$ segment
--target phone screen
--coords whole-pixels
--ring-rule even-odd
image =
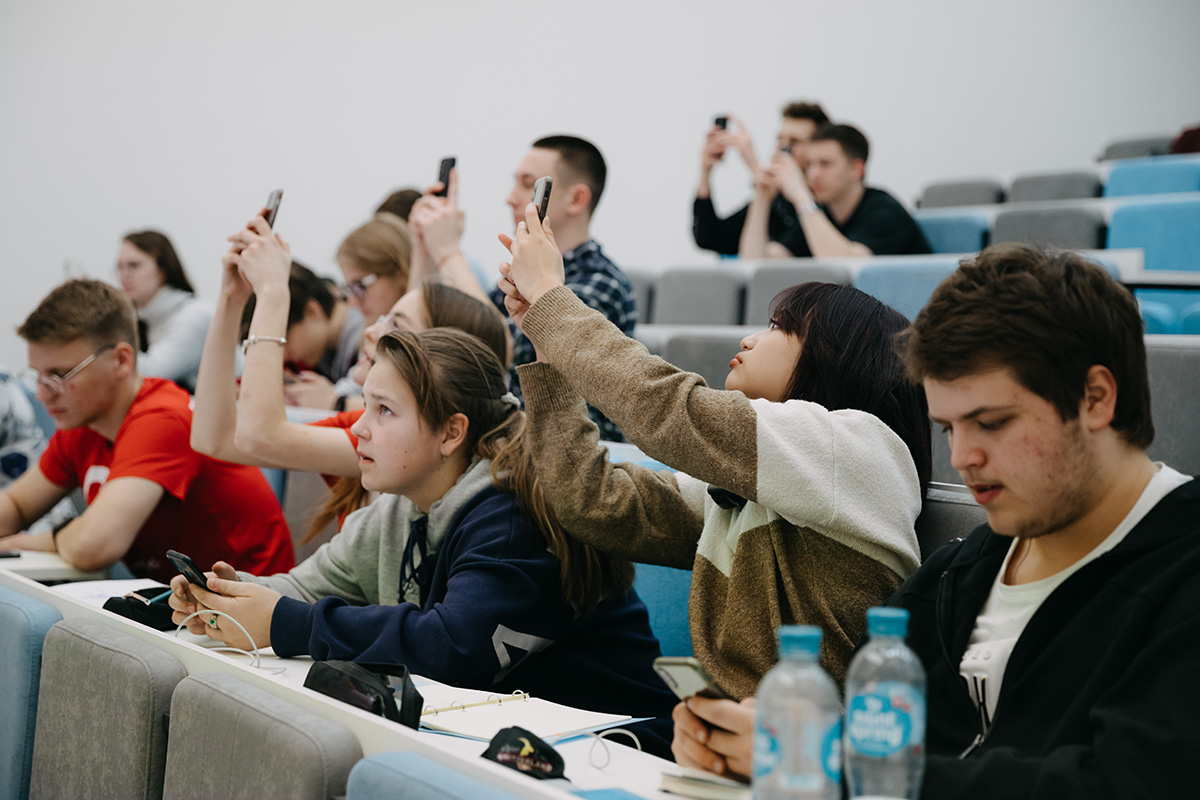
[[[717,116],[714,120],[714,126],[719,129],[723,130],[727,128],[727,124],[728,118],[725,116]]]
[[[168,550],[165,555],[179,571],[193,584],[201,587],[207,589],[207,580],[204,574],[190,557],[184,554],[174,550]]]

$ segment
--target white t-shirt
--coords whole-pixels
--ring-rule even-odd
[[[960,665],[960,673],[972,698],[980,708],[985,729],[991,722],[991,715],[997,704],[1006,667],[1016,642],[1030,620],[1046,599],[1065,581],[1084,566],[1117,546],[1142,519],[1162,498],[1192,478],[1158,462],[1158,469],[1129,513],[1106,539],[1085,556],[1069,567],[1045,579],[1021,585],[1005,585],[1003,579],[1018,542],[1015,538],[998,572],[989,597],[979,615]]]

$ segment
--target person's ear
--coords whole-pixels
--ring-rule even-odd
[[[450,416],[443,427],[443,434],[440,449],[443,457],[450,457],[462,447],[466,440],[469,427],[469,419],[465,414],[458,412]]]
[[[855,176],[858,181],[863,181],[865,178],[865,161],[861,159],[853,159],[852,162]]]
[[[132,372],[136,370],[136,353],[132,345],[126,342],[118,342],[113,349],[114,355],[113,357],[117,366],[117,374],[118,378],[124,378],[129,376]]]
[[[1093,365],[1087,372],[1084,397],[1081,406],[1081,414],[1088,430],[1096,431],[1110,425],[1115,414],[1115,407],[1117,399],[1117,386],[1115,378],[1108,368],[1100,365]]]
[[[584,183],[577,183],[569,188],[567,210],[568,216],[577,216],[585,213],[589,211],[592,197],[592,192],[589,186]]]
[[[324,321],[328,317],[318,301],[314,298],[310,298],[306,303],[304,308],[303,315],[303,320],[313,320]]]

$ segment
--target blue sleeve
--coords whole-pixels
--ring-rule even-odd
[[[569,626],[573,614],[561,596],[558,561],[548,552],[541,535],[530,527],[513,502],[487,502],[467,513],[439,550],[429,605],[423,609],[409,602],[394,606],[354,606],[340,598],[326,597],[311,606],[285,597],[278,602],[271,624],[272,643],[280,656],[308,653],[316,660],[356,660],[404,664],[420,675],[455,685],[489,687],[528,656],[550,646]]]

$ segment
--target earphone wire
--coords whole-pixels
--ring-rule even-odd
[[[277,675],[286,672],[286,667],[268,667],[262,666],[259,650],[253,638],[241,623],[228,613],[216,610],[210,609],[191,613],[181,620],[175,631],[176,639],[189,620],[203,616],[213,617],[218,616],[226,618],[233,622],[251,644],[251,650],[227,646],[208,648],[210,651],[235,653],[248,656],[251,660],[250,666],[264,672]]]

